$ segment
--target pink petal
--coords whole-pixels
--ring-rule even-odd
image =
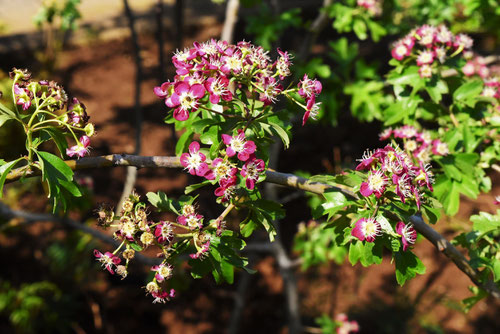
[[[373,192],[373,191],[369,186],[367,182],[363,182],[361,185],[360,190],[361,194],[366,197],[370,196]]]
[[[229,145],[230,145],[232,140],[232,136],[226,134],[222,134],[222,136],[221,136],[224,143],[224,144]]]
[[[192,154],[198,152],[200,148],[200,144],[196,141],[193,141],[189,146],[189,152]]]
[[[181,108],[177,108],[176,110],[175,108],[173,115],[176,120],[180,121],[184,121],[188,119],[189,117],[189,112]]]
[[[205,87],[201,84],[193,84],[195,85],[191,86],[190,92],[192,92],[195,97],[199,99],[203,97],[205,93]]]

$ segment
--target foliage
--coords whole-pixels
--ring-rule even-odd
[[[165,303],[176,295],[169,281],[185,260],[194,279],[211,274],[217,283],[233,283],[235,270],[247,270],[248,260],[241,255],[247,239],[258,229],[263,228],[272,242],[276,236],[275,223],[286,215],[280,204],[263,197],[260,184],[267,179],[270,146],[278,138],[286,149],[290,147],[295,109],[303,109],[302,125],[315,118],[322,118],[334,124],[340,111],[347,107],[354,117],[365,122],[379,122],[383,127],[379,139],[389,142],[366,152],[357,165],[337,175],[315,175],[307,181],[325,186],[311,202],[313,221],[301,227],[295,241],[295,250],[301,254],[303,269],[331,260],[366,266],[381,264],[385,255],[393,261],[396,281],[401,285],[425,271],[425,266],[412,250],[417,240],[417,229],[411,224],[415,217],[422,217],[431,224],[437,223],[442,213],[452,217],[458,212],[462,195],[473,198],[492,189],[488,173],[498,161],[500,146],[498,130],[500,106],[500,81],[482,58],[473,52],[473,39],[459,32],[459,28],[478,29],[499,14],[477,16],[493,5],[475,1],[417,2],[414,7],[403,1],[336,1],[321,10],[332,19],[330,26],[339,34],[354,32],[357,39],[379,44],[388,33],[400,36],[391,46],[391,60],[387,62],[366,61],[359,56],[363,44],[343,36],[328,42],[328,56],[298,60],[299,69],[292,74],[291,54],[278,48],[273,59],[267,50],[290,28],[299,30],[308,24],[297,8],[274,14],[264,3],[258,17],[247,17],[247,32],[255,35],[260,46],[245,41],[234,44],[212,40],[175,53],[172,59],[176,72],[174,79],[154,88],[155,95],[164,102],[168,110],[164,121],[182,133],[174,149],[184,170],[201,181],[185,188],[185,196],[171,198],[161,191],[147,193],[147,202],[133,191],[116,213],[105,205],[98,210],[98,223],[104,228],[112,227],[114,236],[121,243],[112,251],[93,250],[95,257],[109,273],[127,277],[130,263],[138,253],[155,246],[159,251],[159,263],[150,267],[154,275],[145,287],[155,302]],[[76,99],[69,102],[63,89],[55,83],[31,80],[28,72],[14,69],[11,76],[13,107],[0,105],[0,126],[9,121],[19,122],[25,131],[27,156],[0,162],[0,192],[8,176],[39,170],[55,209],[66,211],[71,198],[82,196],[66,156],[80,158],[87,154],[93,130],[83,104]],[[469,263],[481,275],[479,285],[492,284],[499,287],[500,267],[498,256],[499,214],[482,213],[471,218],[472,230],[458,236],[453,242],[468,251]],[[196,196],[186,196],[204,188],[211,189],[221,213],[212,219],[205,217]],[[149,205],[175,219],[154,221],[149,216]],[[324,317],[318,322],[327,333],[340,326],[337,322]],[[479,287],[466,302],[468,309],[486,294]],[[284,110],[278,102],[279,97],[289,102]],[[437,25],[412,25],[426,20]],[[48,143],[53,143],[58,154],[54,155]],[[67,138],[77,143],[68,148]],[[441,23],[453,22],[450,29]],[[50,12],[43,17],[50,22]]]

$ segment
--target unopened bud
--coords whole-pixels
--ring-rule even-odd
[[[123,258],[127,260],[130,260],[134,258],[135,256],[135,251],[132,249],[127,249],[123,251]]]

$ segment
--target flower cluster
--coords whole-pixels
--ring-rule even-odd
[[[37,81],[31,80],[31,74],[26,70],[22,70],[14,68],[9,74],[13,81],[13,91],[15,104],[20,107],[23,112],[31,113],[30,122],[30,130],[34,132],[53,127],[63,130],[68,137],[72,138],[77,144],[68,148],[65,153],[70,157],[84,157],[89,151],[90,137],[94,135],[94,125],[89,120],[85,105],[75,98],[69,101],[67,95],[62,87],[55,82],[45,80]],[[36,122],[37,117],[41,120],[39,126]],[[76,136],[79,132],[80,137]]]
[[[474,75],[478,75],[484,79],[490,77],[490,70],[487,65],[485,58],[474,54],[472,51],[464,52],[464,57],[468,62],[462,67],[462,71],[465,75],[469,77]]]
[[[176,69],[176,75],[173,82],[168,81],[153,89],[158,98],[164,99],[167,107],[174,109],[173,116],[177,121],[186,121],[191,114],[201,108],[210,109],[203,106],[209,102],[213,104],[219,104],[229,107],[233,101],[238,101],[241,97],[256,93],[258,99],[266,105],[274,104],[280,94],[287,94],[294,89],[284,91],[281,81],[290,75],[291,55],[279,49],[277,58],[274,62],[262,47],[243,41],[239,42],[235,45],[213,39],[205,43],[194,43],[192,48],[176,52],[172,58],[173,63]],[[314,102],[309,106],[303,106],[308,113],[317,112],[318,107]],[[235,108],[227,108],[224,113],[235,112]]]
[[[183,202],[175,222],[165,221],[154,222],[149,219],[145,203],[141,202],[139,194],[133,193],[123,202],[120,215],[116,217],[112,208],[104,205],[98,211],[98,222],[101,227],[112,227],[117,228],[113,235],[115,239],[121,240],[121,244],[112,252],[101,252],[95,249],[94,254],[97,260],[112,274],[116,273],[124,278],[128,275],[129,262],[135,257],[135,252],[144,250],[150,246],[158,246],[161,250],[158,256],[164,258],[160,264],[152,266],[151,269],[155,274],[151,282],[146,285],[147,293],[152,295],[155,302],[167,302],[176,292],[172,289],[167,292],[166,283],[173,275],[174,267],[167,261],[175,251],[173,245],[177,240],[191,241],[195,249],[195,253],[189,254],[190,258],[203,260],[209,253],[213,233],[220,237],[224,229],[224,223],[221,218],[210,224],[204,224],[204,217],[198,213],[196,207],[192,203],[193,199]],[[126,262],[122,266],[122,257]]]
[[[432,76],[433,68],[439,63],[444,63],[448,57],[451,57],[465,50],[469,50],[473,44],[473,40],[468,36],[464,34],[453,35],[444,24],[437,27],[429,25],[424,25],[415,29],[398,41],[394,43],[391,53],[394,58],[400,61],[407,58],[412,59],[416,59],[416,62],[419,67],[419,73],[421,77],[428,78]]]
[[[385,129],[380,135],[380,140],[397,139],[401,139],[404,144],[404,149],[407,155],[412,157],[414,161],[418,164],[422,163],[425,164],[430,162],[433,155],[444,156],[449,154],[449,149],[447,144],[437,139],[432,139],[432,136],[430,132],[424,130],[420,132],[414,127],[406,125],[395,129],[389,128]]]
[[[396,194],[404,204],[408,198],[415,200],[417,207],[420,208],[422,191],[421,188],[426,187],[431,191],[433,190],[432,186],[433,180],[429,164],[420,163],[416,166],[404,151],[388,145],[382,149],[378,149],[373,152],[366,152],[356,169],[357,171],[364,170],[368,171],[367,180],[361,183],[360,192],[363,196],[367,197],[373,194],[378,198],[382,197],[387,190],[390,190]]]
[[[380,16],[382,13],[382,0],[357,0],[357,5],[360,7],[365,7],[368,12],[371,16]]]
[[[198,142],[194,141],[189,146],[189,152],[182,154],[180,159],[181,163],[190,174],[204,177],[209,180],[216,180],[220,186],[215,190],[215,194],[221,202],[228,202],[235,194],[235,192],[238,188],[238,173],[245,181],[245,187],[249,190],[253,190],[260,176],[265,170],[265,164],[263,160],[256,157],[256,146],[254,142],[246,139],[245,133],[240,129],[233,136],[226,134],[222,134],[222,142],[226,145],[225,154],[214,159],[210,162],[206,162],[206,156],[200,152],[200,146]]]

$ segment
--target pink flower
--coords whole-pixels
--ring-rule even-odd
[[[236,185],[237,179],[235,175],[231,177],[226,178],[222,178],[218,181],[220,186],[214,191],[215,196],[221,198],[221,202],[226,202],[230,200],[232,198],[237,187]]]
[[[214,178],[222,179],[225,178],[230,178],[237,174],[238,169],[232,164],[227,160],[221,159],[222,158],[217,158],[212,161],[212,163]]]
[[[384,173],[380,170],[371,170],[366,182],[361,183],[360,191],[363,196],[367,197],[374,193],[377,198],[380,198],[384,192],[388,181]]]
[[[121,261],[122,260],[115,255],[109,252],[107,252],[104,254],[99,251],[95,249],[94,251],[94,255],[96,258],[102,265],[104,267],[112,274],[114,274],[113,267],[114,266],[118,265]]]
[[[358,159],[360,162],[356,168],[356,171],[365,170],[369,170],[373,168],[377,163],[379,159],[375,156],[376,155],[368,150],[363,154],[363,155],[362,159]]]
[[[434,60],[434,52],[429,50],[425,50],[424,52],[423,50],[417,58],[417,65],[420,66],[427,64],[432,64]]]
[[[170,222],[162,221],[156,226],[154,234],[156,236],[159,243],[170,243],[172,240],[174,236],[172,226]]]
[[[464,49],[468,49],[472,48],[473,44],[473,40],[468,35],[464,34],[457,34],[459,35],[455,36],[455,40],[453,44],[454,47],[458,49],[462,48]]]
[[[160,86],[158,86],[154,87],[154,93],[160,98],[165,98],[173,93],[172,89],[170,88],[173,88],[173,83],[169,82],[165,82]]]
[[[203,216],[194,212],[188,214],[182,215],[177,217],[177,222],[180,224],[187,226],[192,230],[199,229],[203,228]]]
[[[432,77],[432,68],[430,65],[424,64],[419,69],[419,71],[418,71],[421,78],[428,78]]]
[[[396,231],[398,234],[402,236],[403,250],[404,251],[406,251],[410,246],[410,244],[414,244],[417,238],[417,233],[413,226],[409,224],[405,225],[403,222],[398,222],[396,226]]]
[[[427,186],[432,193],[433,189],[432,184],[434,182],[432,172],[430,171],[431,165],[429,164],[424,165],[421,161],[420,166],[415,168],[415,180],[419,186]]]
[[[361,218],[355,223],[355,227],[351,230],[351,235],[362,241],[373,242],[377,236],[381,235],[381,228],[379,223],[373,218]]]
[[[402,43],[399,43],[395,45],[391,51],[391,53],[392,57],[399,61],[408,56],[409,52],[408,48]]]
[[[232,101],[233,95],[229,89],[228,90],[229,81],[226,77],[222,76],[217,77],[219,78],[209,77],[205,83],[205,89],[209,92],[210,96],[210,102],[213,104],[219,104],[221,97],[225,101]]]
[[[15,100],[17,105],[21,105],[23,110],[28,110],[31,105],[31,94],[27,89],[23,88],[22,88],[17,84],[14,85],[14,90]]]
[[[305,98],[317,95],[321,93],[322,89],[322,83],[315,79],[313,80],[308,78],[307,74],[305,74],[302,80],[298,83],[298,87],[299,87],[298,93],[301,97]]]
[[[167,280],[172,277],[173,271],[173,266],[167,263],[160,263],[162,264],[151,267],[151,271],[155,271],[156,272],[155,277],[157,281],[161,283],[165,280]]]
[[[291,74],[290,69],[289,69],[291,65],[292,64],[290,60],[291,56],[285,51],[286,52],[281,51],[278,47],[277,51],[280,56],[276,62],[275,61],[275,65],[278,75],[279,73],[280,80],[284,80],[285,78]]]
[[[155,299],[154,298],[153,303],[165,303],[165,302],[170,300],[170,299],[175,297],[175,290],[171,288],[168,294],[166,291],[156,290],[158,291],[152,291],[151,294]]]
[[[80,138],[80,143],[71,147],[66,149],[66,154],[70,157],[78,156],[79,157],[84,157],[89,151],[88,146],[89,148],[90,143],[90,139],[88,136],[84,135]]]
[[[166,105],[171,108],[176,108],[174,111],[174,118],[179,121],[186,121],[189,117],[189,112],[196,111],[199,106],[199,101],[205,94],[205,87],[201,84],[197,83],[192,85],[184,81],[181,81],[174,84],[174,90],[172,95],[165,100]]]
[[[206,162],[205,164],[206,157],[203,153],[199,152],[200,148],[200,144],[196,141],[193,141],[189,146],[189,152],[181,154],[180,160],[181,164],[186,168],[191,175],[195,175],[203,177],[207,174],[210,170]]]
[[[411,180],[407,173],[400,176],[394,174],[392,177],[392,181],[395,186],[396,193],[400,198],[403,203],[405,203],[405,198],[410,198],[412,194],[411,189]]]
[[[472,61],[468,61],[462,68],[462,72],[467,76],[471,76],[475,74],[475,66],[473,62]]]
[[[265,162],[261,159],[256,159],[255,157],[251,157],[251,159],[248,159],[244,165],[241,170],[241,175],[246,178],[246,187],[250,190],[254,189],[255,185],[259,178],[259,176],[265,169]]]
[[[310,116],[312,119],[316,119],[317,115],[318,115],[321,102],[317,103],[315,103],[315,96],[311,97],[307,100],[306,110],[303,116],[303,119],[302,126],[304,126]]]
[[[260,81],[262,91],[259,96],[259,100],[263,102],[266,106],[276,102],[277,96],[281,93],[283,89],[282,85],[277,82],[275,78],[271,77],[263,77]]]
[[[193,259],[197,259],[204,256],[209,251],[210,247],[210,239],[207,240],[197,251],[197,253],[192,254],[188,255]]]
[[[444,156],[449,154],[449,151],[448,146],[446,143],[442,142],[439,140],[433,140],[432,143],[432,152],[437,155]]]
[[[227,157],[232,157],[237,154],[238,159],[242,161],[248,160],[251,154],[253,154],[256,150],[256,146],[254,142],[245,140],[245,135],[243,130],[239,129],[237,135],[232,137],[226,134],[222,134],[223,141],[227,146],[226,151]]]

